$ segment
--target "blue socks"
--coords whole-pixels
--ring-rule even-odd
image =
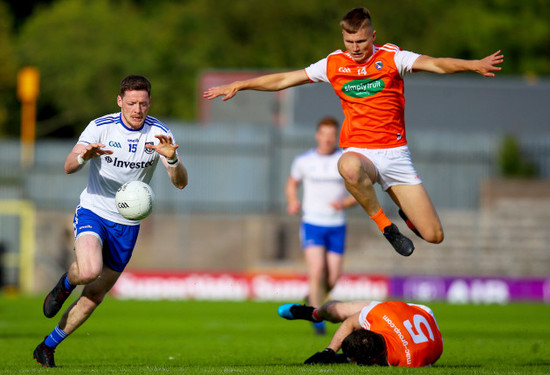
[[[75,285],[72,285],[69,280],[68,275],[65,278],[64,282],[64,286],[66,290],[71,291],[75,288]]]
[[[326,333],[326,326],[325,321],[321,321],[319,322],[314,322],[313,324],[314,330],[317,335],[325,335]]]
[[[67,336],[67,334],[57,325],[55,328],[45,340],[45,345],[49,347],[54,348],[64,340]]]
[[[47,336],[44,342],[46,346],[53,348],[57,347],[68,335],[57,325],[53,331]],[[65,289],[71,291],[77,286],[70,283],[67,275],[64,280],[63,284]]]

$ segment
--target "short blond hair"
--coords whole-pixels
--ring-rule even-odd
[[[372,29],[372,21],[371,17],[370,12],[367,8],[354,8],[347,13],[342,19],[340,23],[341,29],[349,33],[355,33],[364,28],[368,29]]]

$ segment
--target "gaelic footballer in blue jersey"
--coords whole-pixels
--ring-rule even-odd
[[[53,331],[34,351],[34,358],[45,367],[55,367],[54,350],[59,343],[87,320],[115,283],[129,261],[137,239],[140,226],[140,220],[128,220],[119,214],[115,205],[115,195],[118,188],[128,181],[138,180],[149,184],[159,159],[164,166],[173,185],[182,190],[188,183],[187,171],[181,162],[177,152],[178,147],[171,132],[162,122],[148,115],[151,103],[151,84],[144,76],[132,75],[122,79],[117,100],[120,112],[103,116],[90,122],[67,157],[65,163],[65,173],[70,174],[80,171],[85,164],[89,163],[88,184],[81,194],[73,221],[75,236],[75,260],[44,301],[43,310],[45,316],[50,318],[56,315],[76,285],[85,285],[80,298],[68,308]]]

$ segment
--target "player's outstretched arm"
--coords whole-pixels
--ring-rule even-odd
[[[180,146],[174,143],[172,137],[161,135],[156,135],[155,137],[160,141],[157,145],[146,145],[146,147],[155,151],[165,157],[161,159],[163,164],[166,167],[169,177],[173,185],[179,189],[183,189],[188,183],[188,176],[186,168],[182,164],[176,151]]]
[[[236,81],[229,84],[210,88],[203,93],[204,98],[211,100],[222,95],[222,100],[225,101],[230,99],[236,95],[238,91],[245,90],[270,91],[277,91],[285,89],[289,87],[305,84],[311,82],[303,69],[302,70],[280,73],[270,74],[242,81]]]
[[[431,72],[441,74],[450,74],[467,71],[471,71],[476,72],[486,77],[495,77],[495,71],[499,71],[503,68],[496,66],[504,62],[504,57],[500,50],[499,50],[494,53],[480,60],[467,60],[452,58],[436,58],[425,55],[420,56],[414,63],[412,68],[414,72],[421,71]]]
[[[343,363],[349,362],[345,355],[336,353],[340,350],[342,343],[347,336],[356,330],[361,328],[359,321],[359,312],[344,321],[337,330],[327,348],[320,352],[318,352],[305,360],[304,364],[320,364]]]
[[[114,152],[111,150],[104,150],[105,145],[100,143],[93,143],[88,145],[80,144],[76,144],[73,148],[67,157],[65,163],[64,168],[66,173],[69,174],[73,173],[81,169],[84,164],[89,160],[96,157],[106,154],[111,154]]]
[[[338,352],[340,350],[342,343],[346,337],[354,331],[362,328],[359,322],[360,311],[352,315],[342,322],[343,323],[339,326],[327,348],[331,349],[335,352]]]

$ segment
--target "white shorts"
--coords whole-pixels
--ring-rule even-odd
[[[376,180],[381,186],[384,191],[395,185],[414,185],[422,183],[416,171],[412,162],[410,153],[407,145],[398,147],[385,149],[370,149],[351,147],[345,149],[343,153],[354,152],[363,155],[373,163],[376,169]]]

